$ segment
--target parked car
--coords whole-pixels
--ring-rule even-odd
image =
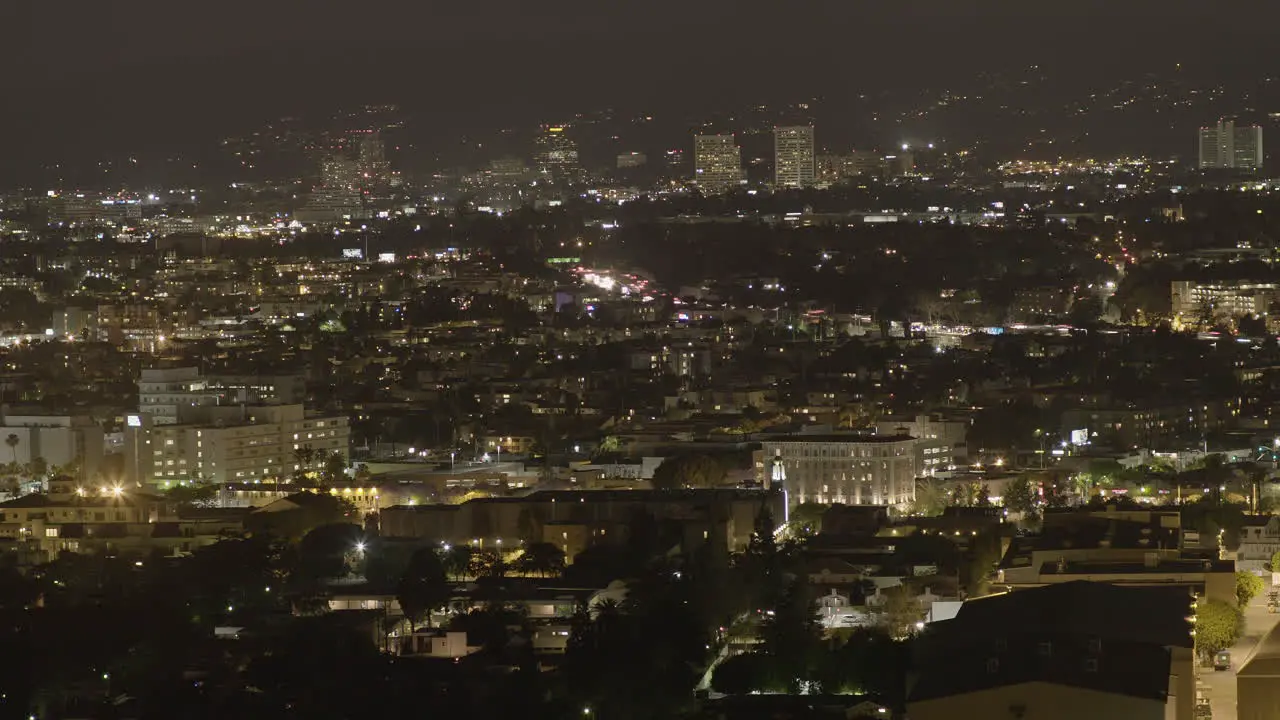
[[[1231,654],[1227,651],[1221,651],[1215,654],[1213,665],[1215,671],[1223,671],[1231,669]]]

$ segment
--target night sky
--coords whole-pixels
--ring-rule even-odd
[[[603,105],[642,106],[656,113],[702,105],[837,94],[897,83],[947,83],[971,73],[1037,63],[1093,77],[1176,62],[1203,69],[1238,68],[1267,59],[1280,8],[1270,3],[1112,0],[998,2],[978,0],[658,0],[647,2],[620,0],[477,0],[445,3],[420,0],[112,0],[3,0],[0,4],[0,66],[5,67],[0,131],[11,168],[40,160],[51,146],[65,153],[144,144],[171,144],[233,131],[277,115],[363,102],[397,102],[422,114],[445,134],[486,117],[494,126]]]

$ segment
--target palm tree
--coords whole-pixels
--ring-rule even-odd
[[[305,445],[294,449],[294,457],[297,467],[294,473],[295,482],[305,480],[308,470],[315,457],[315,452],[310,445]]]
[[[17,464],[16,451],[21,441],[18,435],[11,433],[6,437],[5,444],[10,448],[12,455],[12,461],[16,467]]]

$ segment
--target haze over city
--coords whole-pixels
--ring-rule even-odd
[[[0,658],[0,719],[518,717],[534,720],[764,720],[772,718],[1270,720],[1280,704],[1280,164],[1280,68],[1269,48],[1280,9],[1233,2],[554,2],[9,2],[0,14],[0,340]]]

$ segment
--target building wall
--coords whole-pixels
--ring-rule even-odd
[[[544,540],[576,550],[594,543],[625,542],[630,527],[643,512],[659,521],[670,520],[682,526],[684,541],[694,546],[705,543],[732,552],[746,547],[761,507],[768,505],[776,518],[782,518],[781,495],[760,492],[707,490],[672,493],[633,490],[629,491],[584,491],[540,492],[524,498],[475,499],[456,505],[395,506],[384,509],[380,514],[382,536],[420,538],[434,543],[467,544],[479,547],[512,546],[527,540]]]
[[[1033,720],[1164,720],[1166,716],[1166,702],[1161,700],[1146,699],[1046,683],[1028,683],[1007,687],[1001,687],[944,698],[908,704],[908,716],[913,720],[956,720],[964,718],[1023,718]]]
[[[0,424],[0,440],[6,440],[11,434],[19,439],[15,447],[0,446],[0,462],[26,464],[37,458],[42,458],[51,468],[79,466],[79,479],[92,480],[100,473],[104,449],[104,434],[102,428],[87,417],[65,416],[6,416]]]
[[[1236,561],[1237,570],[1259,574],[1266,572],[1266,566],[1275,552],[1280,551],[1280,522],[1273,520],[1264,527],[1248,526],[1242,529]]]
[[[694,147],[695,157],[695,184],[706,192],[724,192],[741,184],[743,177],[741,165],[741,153],[732,135],[700,135],[695,137]]]
[[[775,186],[782,188],[799,188],[813,185],[815,175],[814,130],[813,126],[792,126],[774,128],[775,150]]]
[[[191,480],[202,480],[216,483],[249,482],[271,478],[287,478],[300,468],[294,451],[308,446],[317,451],[338,452],[345,458],[349,453],[349,419],[345,417],[307,417],[301,405],[280,405],[245,408],[207,407],[210,423],[190,425],[153,425],[149,416],[136,427],[126,427],[124,443],[129,479],[146,484],[160,484]]]
[[[1280,678],[1272,677],[1237,676],[1237,720],[1273,720],[1280,717]]]
[[[916,479],[920,472],[916,443],[912,438],[878,441],[802,439],[765,441],[765,458],[780,458],[786,474],[785,483],[791,504],[810,502],[853,504],[888,505],[904,509],[914,500]]]

